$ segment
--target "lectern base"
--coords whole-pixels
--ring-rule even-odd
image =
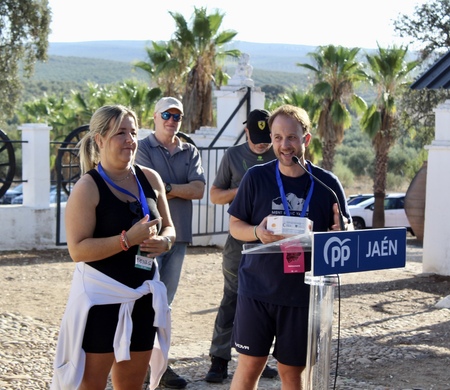
[[[338,282],[338,276],[334,275],[320,276],[314,276],[310,273],[305,273],[305,283],[311,284],[310,295],[310,303],[308,333],[308,343],[307,362],[305,372],[305,384],[304,388],[307,390],[326,390],[330,388],[329,384],[330,376],[329,377],[331,354],[331,347],[333,312],[334,287]]]

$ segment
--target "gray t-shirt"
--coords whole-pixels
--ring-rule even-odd
[[[257,154],[252,152],[247,142],[242,144],[230,147],[226,150],[222,159],[215,179],[213,183],[215,186],[221,189],[230,189],[237,188],[247,170],[254,165],[263,164],[276,158],[272,147],[266,152],[262,154]]]
[[[266,152],[262,154],[256,154],[252,152],[247,142],[230,147],[226,150],[222,159],[215,179],[213,185],[221,189],[230,189],[237,188],[248,169],[256,165],[268,162],[276,158],[272,147]],[[224,260],[223,267],[229,272],[237,276],[238,265],[240,260],[243,241],[237,240],[229,234],[229,236],[224,246],[223,253]]]
[[[201,163],[201,157],[199,151],[194,145],[180,141],[180,144],[172,154],[162,145],[158,141],[153,132],[147,137],[139,141],[135,162],[140,165],[151,168],[158,172],[164,183],[177,184],[184,184],[198,180],[206,183],[203,169]],[[168,200],[169,208],[176,232],[176,241],[180,243],[185,242],[189,243],[192,242],[192,211],[193,209],[192,200],[188,200],[179,198],[173,198]]]

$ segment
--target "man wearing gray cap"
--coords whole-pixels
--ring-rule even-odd
[[[175,243],[168,243],[168,251],[157,257],[161,281],[166,285],[169,305],[171,305],[177,289],[188,244],[192,242],[192,199],[202,199],[206,182],[199,152],[195,146],[189,143],[182,142],[177,133],[180,129],[183,117],[183,105],[179,100],[173,97],[164,97],[155,104],[154,118],[155,130],[145,138],[139,141],[136,157],[136,163],[153,169],[157,171],[165,184],[165,189],[170,211],[175,228],[177,237]],[[180,389],[186,387],[187,382],[168,367],[161,380],[161,384],[169,388]]]
[[[252,110],[247,118],[245,131],[247,138],[247,142],[227,149],[222,159],[215,179],[210,191],[210,198],[213,204],[231,204],[237,192],[241,179],[249,168],[255,165],[265,163],[275,159],[276,157],[272,149],[269,127],[267,121],[270,114],[267,110],[259,109]],[[228,235],[223,251],[222,269],[224,278],[224,290],[222,300],[215,321],[210,353],[212,363],[210,369],[205,378],[208,383],[221,383],[228,375],[228,363],[231,359],[231,336],[237,301],[238,277],[237,277],[243,242]],[[261,376],[268,378],[273,378],[277,375],[277,371],[267,365]]]

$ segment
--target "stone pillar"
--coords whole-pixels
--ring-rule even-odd
[[[251,79],[253,67],[249,64],[249,55],[244,53],[239,60],[235,73],[225,86],[221,87],[220,91],[215,91],[214,94],[217,99],[217,131],[220,131],[247,92],[249,87],[251,90],[250,102],[251,104],[250,111],[254,109],[264,109],[265,93],[258,88],[254,87],[254,81]],[[233,144],[236,139],[241,133],[245,127],[243,123],[247,117],[247,106],[245,103],[228,125],[215,146],[227,146]],[[245,138],[240,141],[244,142]]]
[[[427,273],[434,273],[442,275],[450,275],[450,209],[448,206],[448,202],[450,191],[450,176],[449,172],[450,162],[450,99],[441,104],[434,110],[436,118],[435,131],[435,140],[429,145],[425,147],[428,151],[428,161],[426,191],[424,236],[423,245],[423,271]]]
[[[26,180],[23,187],[23,205],[29,207],[39,209],[49,209],[50,187],[50,130],[53,129],[45,124],[24,124],[18,128],[22,131],[22,141],[25,141],[22,145],[22,165],[23,163],[22,176],[23,180]]]
[[[260,88],[254,87],[254,81],[251,79],[253,67],[249,64],[249,55],[244,53],[239,60],[235,73],[226,86],[222,86],[219,91],[214,91],[214,95],[217,100],[217,128],[209,128],[203,127],[197,130],[191,137],[199,148],[207,148],[211,143],[230,118],[250,87],[250,111],[254,109],[264,109],[265,95]],[[247,104],[243,104],[235,115],[228,124],[226,128],[214,145],[216,147],[225,147],[232,146],[245,127],[243,123],[247,118]],[[205,174],[211,184],[214,180],[217,169],[216,163],[219,164],[223,153],[211,158],[207,151],[203,150],[202,155],[202,164],[205,169]],[[217,235],[194,237],[193,245],[216,245],[223,246],[225,242],[227,235]],[[201,213],[200,215],[209,216],[209,220],[205,223],[213,223],[214,213],[214,206],[211,202],[207,203],[204,198],[200,205],[201,210],[196,209],[197,205],[194,203],[194,215]],[[228,215],[225,209],[223,213],[218,213],[216,222],[219,226],[223,223],[223,227],[228,227]],[[194,217],[193,224],[193,229],[196,230],[196,220]],[[240,140],[240,142],[246,142],[245,135]],[[228,205],[223,207],[227,209]]]
[[[217,130],[219,131],[224,125],[247,92],[247,87],[240,87],[239,89],[231,90],[222,89],[219,91],[215,91],[214,93],[217,99]],[[220,139],[216,142],[215,146],[225,146],[233,144],[236,139],[241,133],[245,127],[243,123],[247,118],[247,106],[244,104],[228,125],[222,134]],[[250,100],[251,104],[250,111],[258,108],[263,110],[264,106],[265,94],[259,90],[252,88]],[[245,138],[241,140],[244,142]]]

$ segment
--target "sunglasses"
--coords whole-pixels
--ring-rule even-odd
[[[138,222],[143,218],[142,207],[140,202],[136,200],[137,201],[132,202],[128,202],[129,209],[131,212],[135,217],[132,221],[132,225],[136,224]]]
[[[162,112],[161,115],[162,119],[166,121],[173,117],[173,121],[176,122],[180,122],[182,119],[182,115],[180,114],[175,114],[165,111],[166,112]]]

